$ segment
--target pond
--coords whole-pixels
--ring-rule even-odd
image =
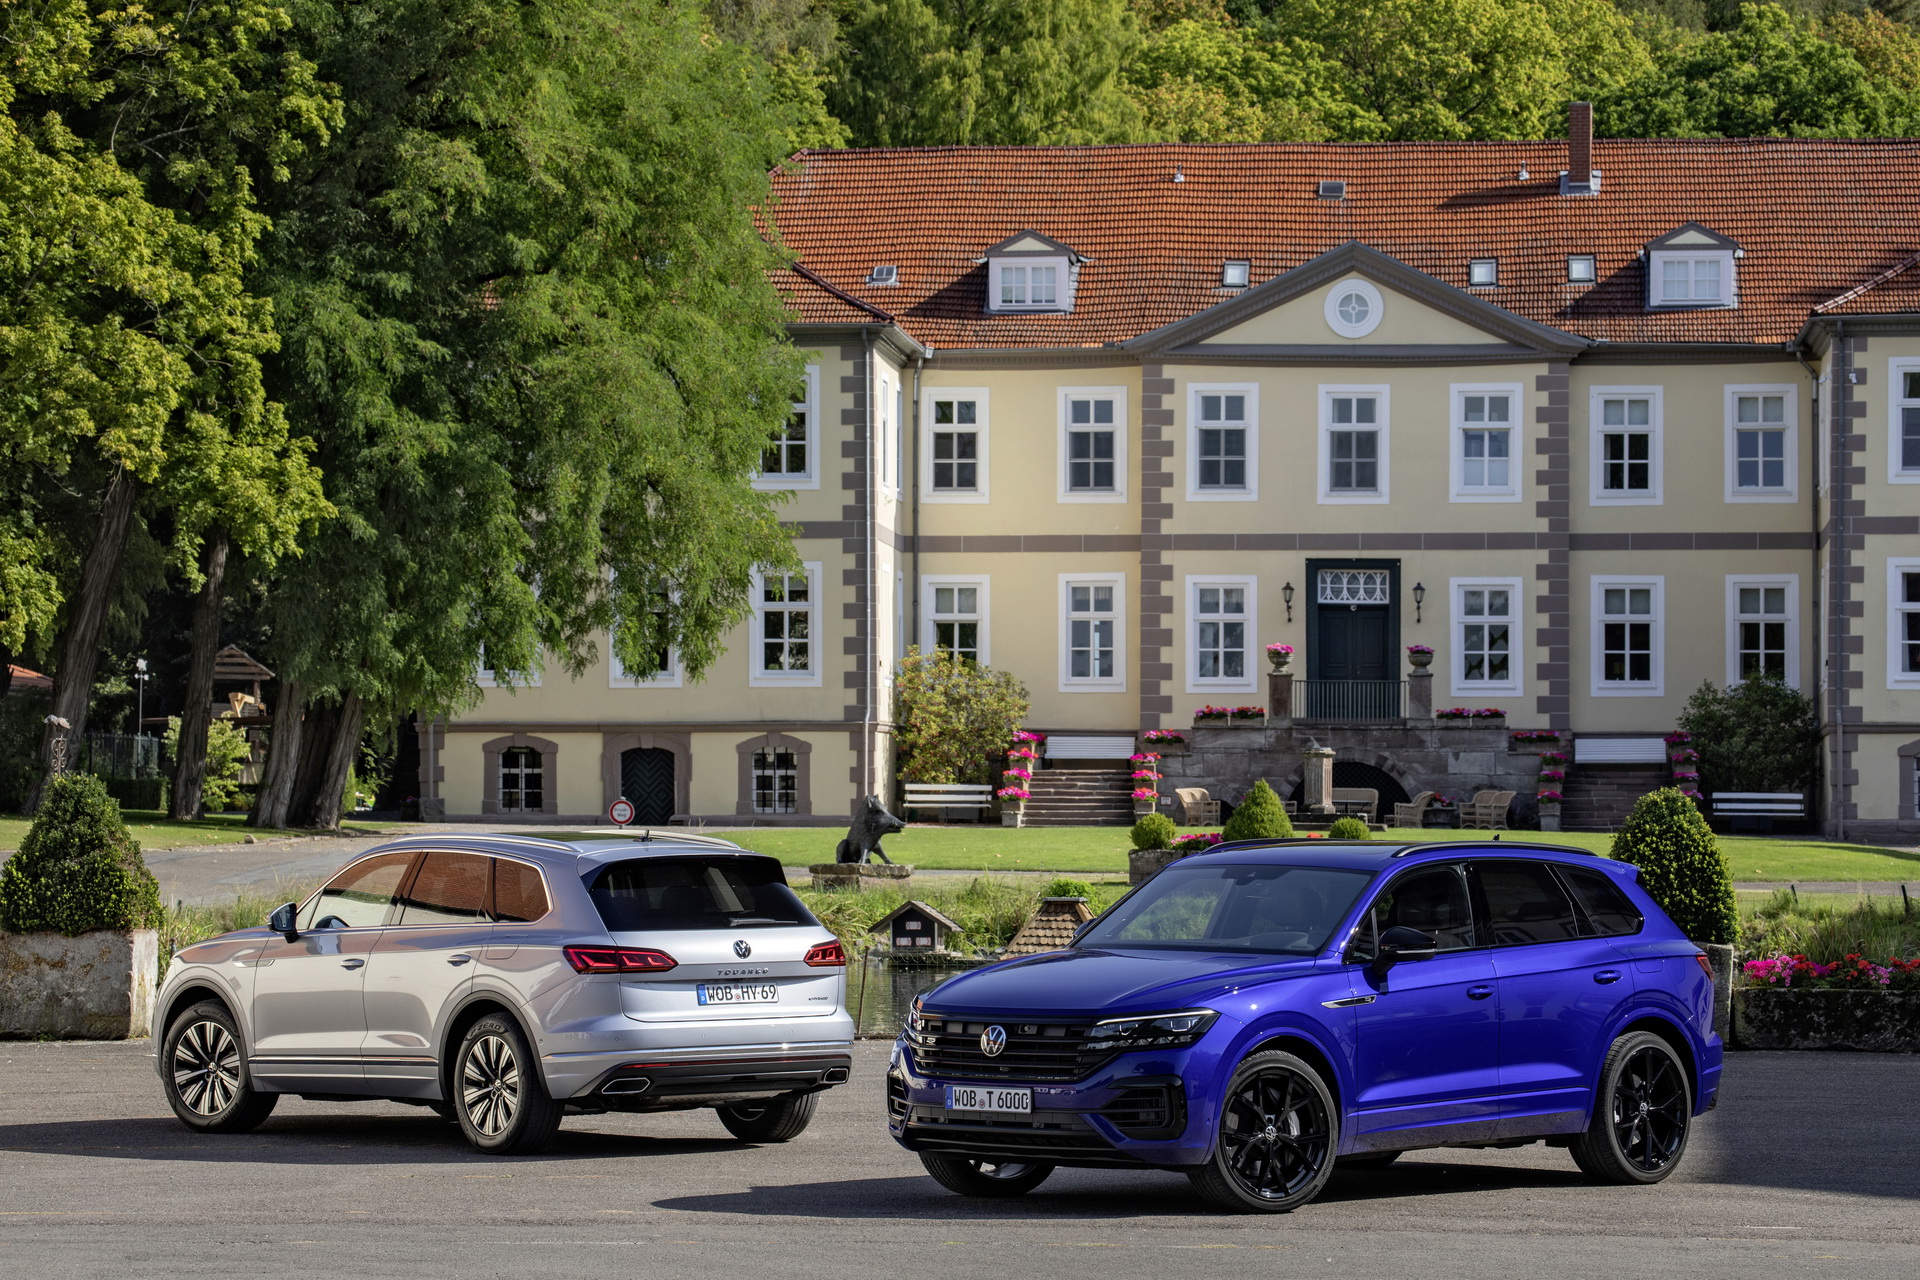
[[[901,1030],[913,1000],[922,993],[957,975],[977,966],[894,966],[882,957],[870,955],[848,969],[847,1004],[855,1013],[859,1036],[891,1039]]]

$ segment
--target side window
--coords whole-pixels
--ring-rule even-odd
[[[1412,928],[1435,938],[1437,951],[1468,950],[1476,945],[1470,901],[1463,864],[1448,864],[1416,870],[1396,880],[1376,899],[1361,930],[1359,951],[1369,958],[1374,953],[1375,940],[1388,929],[1396,926]]]
[[[1494,861],[1477,863],[1475,869],[1483,892],[1494,945],[1507,946],[1568,940],[1582,936],[1570,899],[1545,865],[1531,862]]]
[[[1602,936],[1632,935],[1641,932],[1645,918],[1607,874],[1598,871],[1561,865],[1558,869],[1580,899],[1592,932]]]
[[[420,870],[402,901],[402,912],[399,923],[403,925],[451,924],[481,922],[487,918],[489,859],[479,855],[448,852],[427,853]]]
[[[331,928],[357,928],[378,927],[384,924],[395,894],[415,856],[413,852],[397,852],[371,858],[348,867],[323,889],[308,906],[298,926],[303,931]]]
[[[493,859],[493,920],[504,923],[518,923],[535,921],[546,915],[550,908],[542,877],[537,869],[527,864],[507,859]]]

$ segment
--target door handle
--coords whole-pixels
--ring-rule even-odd
[[[366,960],[356,957],[350,957],[342,960],[342,967],[351,970],[357,969],[364,966]]]
[[[1609,984],[1617,981],[1623,976],[1621,972],[1616,970],[1603,970],[1594,972],[1593,979],[1597,984]]]
[[[457,966],[465,964],[471,961],[473,957],[469,954],[463,953],[459,953],[448,957],[447,962],[451,965]]]
[[[1471,1000],[1483,1000],[1490,997],[1493,993],[1493,987],[1488,985],[1478,985],[1468,988],[1466,993]]]

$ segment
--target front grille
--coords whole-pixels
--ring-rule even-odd
[[[1002,1022],[980,1019],[961,1020],[922,1013],[920,1032],[910,1038],[918,1067],[927,1074],[949,1079],[1066,1081],[1081,1078],[1112,1055],[1105,1052],[1089,1057],[1082,1052],[1088,1028],[1086,1024]],[[1007,1043],[1000,1054],[989,1056],[981,1046],[982,1033],[993,1024],[1004,1028]]]

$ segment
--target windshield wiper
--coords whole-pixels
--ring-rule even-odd
[[[735,926],[747,924],[770,924],[797,923],[782,921],[771,917],[759,916],[729,916],[729,924]]]

